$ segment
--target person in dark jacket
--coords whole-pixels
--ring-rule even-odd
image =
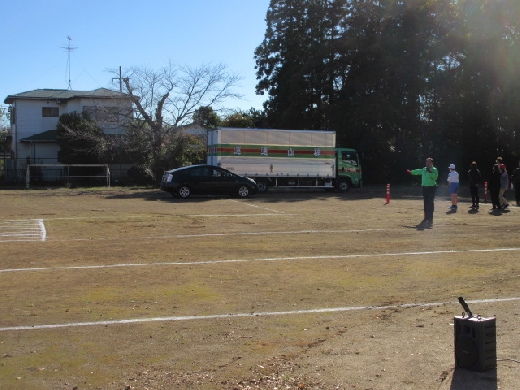
[[[482,180],[481,174],[477,166],[476,161],[473,161],[470,166],[468,173],[468,179],[470,192],[472,200],[472,204],[471,208],[478,209],[479,207],[479,185]]]
[[[515,194],[516,205],[520,207],[520,162],[519,160],[518,166],[513,172],[511,179],[511,181],[513,185]]]
[[[492,210],[496,210],[500,209],[499,193],[500,189],[500,181],[502,172],[501,171],[498,164],[494,164],[489,180],[489,188],[492,204]]]

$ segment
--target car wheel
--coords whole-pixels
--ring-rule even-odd
[[[180,197],[184,199],[189,198],[191,194],[191,190],[186,186],[181,186],[178,191],[179,198]]]
[[[258,190],[260,193],[264,193],[267,192],[268,188],[268,185],[266,181],[264,180],[259,180],[256,182],[258,189]]]
[[[245,198],[249,196],[250,192],[249,186],[243,185],[238,188],[237,193],[238,197],[243,198]]]
[[[339,180],[336,187],[338,191],[339,192],[347,192],[350,188],[350,182],[347,180]]]

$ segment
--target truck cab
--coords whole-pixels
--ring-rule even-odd
[[[343,192],[347,191],[351,187],[361,187],[362,183],[362,170],[358,154],[356,150],[349,148],[337,148],[336,151],[337,178],[336,183],[336,187],[338,191]]]

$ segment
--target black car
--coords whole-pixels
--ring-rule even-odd
[[[252,179],[238,175],[220,167],[211,165],[202,164],[200,165],[194,165],[170,170],[165,172],[162,179],[160,188],[165,191],[183,198],[187,198],[193,194],[221,194],[234,195],[242,198],[246,198],[251,194],[258,192],[258,188],[256,184]]]

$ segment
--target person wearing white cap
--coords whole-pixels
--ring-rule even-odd
[[[450,164],[449,167],[450,172],[447,179],[452,204],[449,210],[455,211],[457,210],[459,182],[459,174],[456,170],[455,164]]]

